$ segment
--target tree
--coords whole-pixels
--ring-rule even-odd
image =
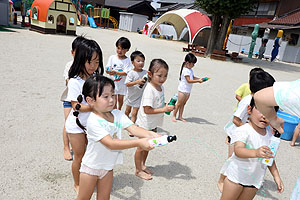
[[[211,30],[208,42],[207,48],[206,55],[210,56],[214,49],[222,50],[224,40],[225,40],[227,30],[231,19],[234,19],[253,10],[257,4],[259,0],[197,0],[194,2],[208,13],[212,15],[212,21]]]

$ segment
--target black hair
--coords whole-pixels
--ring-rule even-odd
[[[164,68],[168,71],[169,69],[168,65],[164,60],[160,59],[153,59],[151,62],[148,70],[152,75],[159,70],[159,68],[163,67]],[[148,78],[149,82],[151,79],[149,76]]]
[[[119,38],[116,42],[116,47],[120,46],[121,48],[126,49],[130,49],[131,45],[130,41],[128,41],[130,40],[124,37]]]
[[[182,64],[180,72],[179,80],[181,80],[181,76],[184,65],[185,67],[186,62],[193,63],[195,64],[197,61],[197,59],[195,55],[191,53],[188,53],[185,57],[185,59],[183,63]]]
[[[249,73],[249,74],[250,79],[252,75],[258,72],[265,71],[263,69],[259,67],[254,67],[256,68],[252,68]]]
[[[143,53],[139,51],[134,51],[130,56],[131,61],[135,61],[133,60],[138,56],[144,59],[145,61],[145,57]]]
[[[249,84],[250,86],[251,93],[253,93],[253,94],[262,89],[273,86],[275,80],[272,75],[265,71],[259,71],[261,72],[254,73],[250,78]]]
[[[86,40],[86,38],[82,36],[78,36],[73,40],[72,45],[72,51],[76,51],[77,48],[81,45],[82,41]]]
[[[102,95],[104,86],[109,85],[111,85],[114,90],[115,88],[114,82],[109,78],[101,75],[93,75],[87,79],[84,84],[82,90],[82,95],[79,95],[77,99],[79,103],[81,103],[83,98],[82,97],[83,94],[85,101],[87,97],[92,97],[95,101],[98,93],[98,97],[100,97]],[[76,121],[77,125],[85,131],[85,127],[81,124],[78,118],[78,114],[79,114],[78,110],[80,109],[80,104],[78,104],[75,106],[79,105],[79,107],[76,107],[76,112],[75,110],[73,114],[76,116]],[[77,117],[76,115],[77,113]]]
[[[69,78],[73,78],[79,76],[85,75],[90,76],[87,72],[85,67],[85,63],[88,62],[90,63],[93,56],[93,54],[95,51],[99,59],[99,67],[95,72],[95,74],[99,74],[99,68],[101,76],[104,72],[103,63],[103,58],[101,49],[97,42],[93,40],[86,39],[82,41],[80,45],[76,51],[73,63],[69,71]]]
[[[255,101],[253,96],[251,99],[250,105],[251,109],[252,110],[255,106]],[[279,110],[279,106],[274,106],[275,111],[277,112]]]

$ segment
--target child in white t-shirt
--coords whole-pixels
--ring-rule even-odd
[[[133,123],[126,115],[119,110],[113,108],[115,103],[114,82],[105,76],[96,75],[86,80],[84,84],[82,94],[92,109],[92,112],[87,121],[87,134],[88,144],[81,164],[80,173],[80,185],[77,200],[90,199],[94,191],[95,187],[97,187],[97,199],[109,199],[113,181],[113,170],[115,165],[123,163],[122,151],[121,150],[135,147],[139,147],[145,150],[149,150],[153,149],[148,140],[159,135],[155,133],[136,126]],[[144,139],[130,140],[122,140],[121,130],[125,129],[134,135]]]
[[[148,75],[149,83],[147,84],[143,94],[141,103],[136,123],[139,126],[147,130],[157,131],[157,127],[162,126],[163,122],[164,114],[166,112],[172,111],[175,107],[171,105],[166,105],[164,95],[164,89],[162,85],[166,81],[168,73],[168,65],[164,60],[160,59],[153,59],[150,64]],[[148,151],[144,151],[140,148],[137,148],[135,155],[136,176],[146,180],[152,179],[152,174],[153,172],[148,169],[145,164],[148,155]]]
[[[73,60],[68,62],[65,66],[64,72],[63,75],[65,82],[66,86],[68,85],[69,77],[68,73],[73,62],[75,55],[76,50],[81,44],[85,39],[85,38],[81,36],[77,36],[72,43],[72,47],[71,52],[73,59]],[[67,98],[68,91],[68,87],[66,87],[62,94],[61,99],[63,102],[64,112],[65,122],[72,108],[72,104],[71,103]],[[72,160],[72,157],[69,144],[69,139],[66,132],[65,126],[64,125],[63,131],[63,135],[64,153],[64,159],[70,161]]]
[[[232,143],[234,143],[234,153],[226,162],[222,167],[221,172],[227,178],[225,178],[221,200],[250,199],[254,198],[258,189],[262,186],[267,166],[268,165],[263,164],[261,158],[272,158],[272,152],[268,146],[270,142],[272,134],[269,128],[265,128],[270,125],[268,121],[255,107],[254,100],[253,98],[248,108],[249,118],[249,123],[237,128],[232,135]],[[282,193],[284,189],[276,164],[275,159],[272,166],[268,167],[272,175],[277,186],[278,192]]]
[[[125,79],[128,73],[131,69],[131,63],[129,58],[125,55],[129,50],[131,45],[129,40],[124,37],[122,37],[117,40],[116,45],[116,55],[113,55],[109,57],[108,62],[106,66],[106,73],[108,73],[113,81],[115,82],[115,86],[116,102],[119,103],[115,105],[115,108],[121,109],[123,105],[124,96],[125,96],[127,92],[127,88],[125,84]]]
[[[178,88],[178,100],[175,109],[173,113],[172,121],[176,122],[176,115],[179,109],[179,114],[178,119],[184,122],[186,122],[186,120],[182,118],[184,107],[190,96],[191,91],[192,89],[192,85],[195,83],[201,83],[204,81],[199,78],[195,77],[192,69],[197,61],[197,59],[194,54],[190,53],[189,53],[185,56],[185,60],[182,65],[180,73],[180,79],[179,77],[180,82]]]
[[[275,83],[273,87],[267,88],[256,93],[254,96],[258,108],[270,121],[270,125],[281,133],[283,133],[283,126],[284,120],[276,115],[276,113],[271,108],[274,106],[278,106],[285,111],[296,116],[300,117],[300,78],[299,80],[288,82],[279,82]]]
[[[143,69],[145,60],[145,57],[142,52],[138,51],[136,51],[131,54],[131,61],[134,68],[128,74],[126,78],[125,83],[128,88],[127,87],[126,106],[125,114],[129,117],[130,114],[131,113],[131,117],[131,121],[135,123],[140,105],[144,89],[145,89],[146,81],[146,80],[142,78],[147,74],[147,71]],[[131,108],[132,110],[132,114],[131,112]]]
[[[275,81],[275,80],[269,73],[262,70],[253,74],[252,74],[249,81],[250,89],[252,93],[241,100],[231,120],[225,125],[224,129],[227,134],[228,152],[228,159],[232,155],[234,148],[233,144],[231,141],[231,137],[234,132],[235,132],[236,128],[241,126],[245,124],[248,120],[249,116],[248,111],[248,107],[254,93],[262,89],[273,85]],[[225,176],[221,174],[217,184],[220,191],[222,193]]]
[[[86,140],[85,127],[87,119],[91,111],[91,108],[84,99],[80,98],[80,96],[82,93],[82,88],[85,81],[88,78],[94,73],[99,74],[99,69],[102,75],[104,71],[102,57],[102,52],[100,46],[93,40],[89,40],[87,39],[81,42],[83,43],[76,50],[74,61],[69,71],[68,94],[67,99],[71,101],[72,106],[72,110],[69,114],[65,124],[66,131],[68,135],[74,155],[72,166],[72,171],[74,182],[74,189],[78,194],[79,188],[79,171],[81,163],[82,158],[84,154],[86,146]],[[83,126],[78,123],[79,119],[83,125]]]

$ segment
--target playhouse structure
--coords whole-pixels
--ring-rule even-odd
[[[70,0],[35,0],[32,5],[30,14],[31,22],[31,26],[30,30],[36,31],[42,33],[54,34],[59,33],[70,35],[76,35],[76,29],[77,19],[76,10],[74,6]]]
[[[150,36],[160,24],[167,23],[173,25],[175,29],[178,39],[185,27],[187,27],[189,36],[188,40],[190,44],[194,43],[194,41],[198,34],[204,30],[204,29],[208,29],[209,30],[211,26],[211,21],[208,16],[196,10],[188,9],[181,9],[179,10],[169,11],[156,20],[155,24],[151,26],[150,30],[148,34]]]

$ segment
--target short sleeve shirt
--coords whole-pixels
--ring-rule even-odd
[[[137,119],[136,124],[141,127],[146,129],[147,130],[151,130],[159,126],[162,126],[163,122],[164,113],[154,114],[146,114],[144,111],[144,106],[149,106],[155,109],[164,107],[165,105],[164,88],[161,86],[162,91],[158,91],[150,82],[146,87],[143,94],[140,108],[139,110]]]
[[[262,186],[267,166],[262,163],[262,159],[258,158],[240,158],[233,154],[226,162],[221,171],[221,173],[225,175],[232,182],[244,185],[254,185],[258,190]],[[232,136],[232,142],[234,143],[238,141],[245,143],[245,148],[250,149],[256,149],[262,146],[269,146],[272,134],[269,128],[266,129],[266,134],[262,135],[258,133],[248,123],[236,129]]]
[[[178,91],[186,93],[191,93],[193,83],[192,85],[192,83],[188,83],[185,77],[185,76],[189,76],[190,80],[193,80],[194,74],[193,75],[193,70],[185,67],[184,66],[182,70],[181,79],[178,87]]]
[[[94,113],[91,113],[87,121],[87,135],[88,143],[86,151],[82,161],[83,164],[93,169],[100,169],[109,170],[113,169],[116,164],[123,164],[122,150],[111,150],[101,143],[101,139],[109,135],[114,139],[122,139],[121,130],[133,125],[133,122],[123,113],[119,110],[116,109],[111,111],[114,117],[114,122],[112,123],[107,121]]]
[[[126,96],[127,105],[139,108],[142,96],[147,83],[145,83],[141,89],[140,86],[141,85],[136,85],[129,87],[127,87],[127,98]],[[125,84],[141,79],[147,72],[146,70],[142,70],[141,72],[137,72],[133,70],[131,70],[127,75],[125,82]]]
[[[110,67],[110,70],[113,70],[121,72],[123,71],[127,73],[128,75],[128,72],[132,69],[130,59],[128,57],[122,60],[117,57],[117,55],[113,55],[109,57],[108,62],[106,66],[106,67]],[[116,83],[114,84],[118,84],[120,83],[124,84],[126,76],[114,75],[109,77]]]

